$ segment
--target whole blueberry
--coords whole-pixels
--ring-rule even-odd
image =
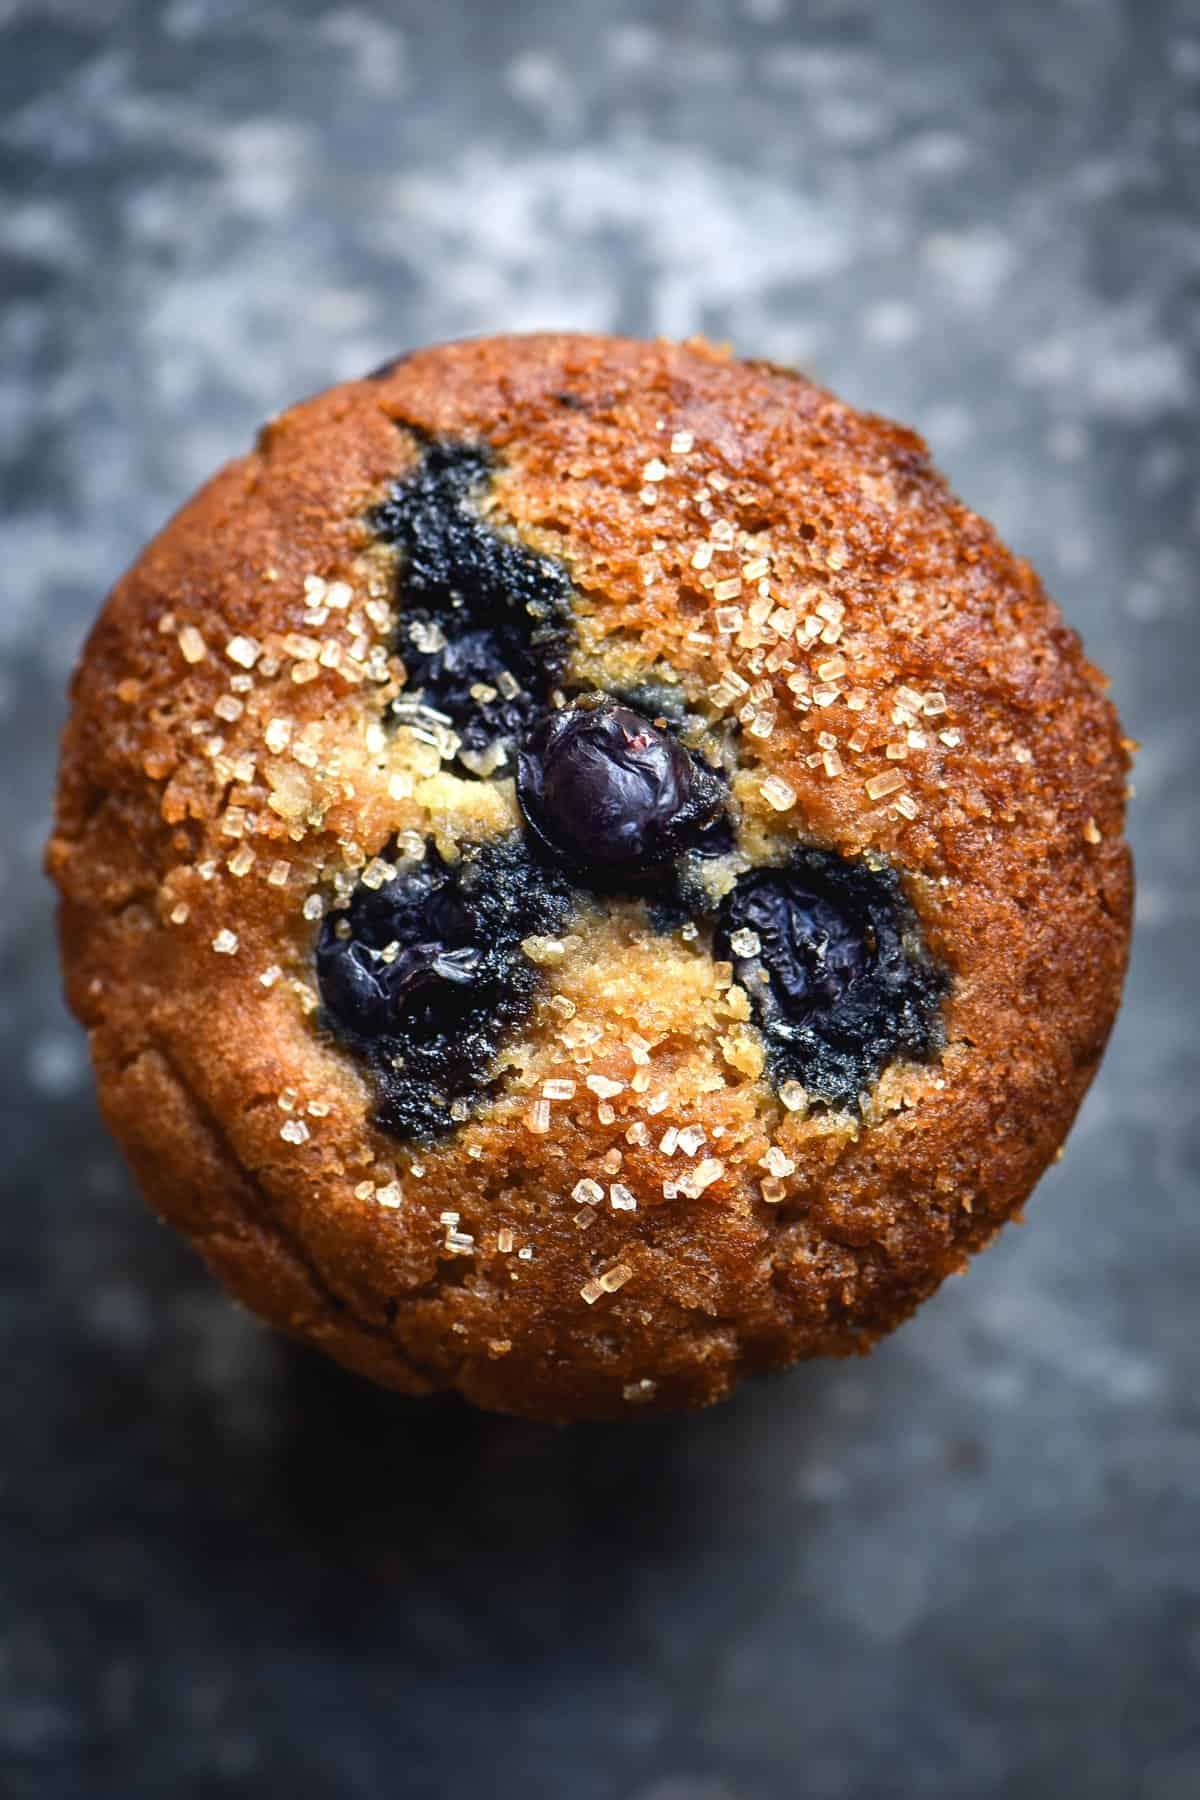
[[[533,729],[518,757],[517,796],[532,834],[543,846],[584,873],[628,878],[647,873],[673,858],[711,826],[721,812],[722,790],[717,778],[695,760],[678,740],[632,709],[603,696],[588,696],[544,717]]]

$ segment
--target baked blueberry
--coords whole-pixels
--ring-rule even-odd
[[[589,695],[539,720],[518,755],[517,794],[527,824],[545,849],[603,885],[622,878],[635,881],[660,868],[701,837],[719,818],[723,799],[722,784],[676,738],[627,706],[603,696]]]
[[[494,455],[485,444],[430,440],[414,432],[424,448],[416,470],[397,483],[369,521],[377,535],[400,550],[398,578],[403,617],[398,647],[406,668],[405,706],[418,699],[447,717],[460,738],[467,770],[489,769],[498,748],[505,753],[494,765],[504,770],[514,743],[561,679],[571,640],[570,579],[561,565],[494,529],[477,510],[496,466]]]
[[[775,1083],[796,1079],[816,1099],[840,1105],[854,1105],[897,1054],[925,1061],[940,1047],[939,1004],[948,983],[927,955],[914,913],[905,900],[894,870],[815,849],[802,849],[783,868],[761,867],[742,875],[722,906],[715,935],[716,952],[733,963],[736,977],[747,992],[765,1038]]]
[[[478,974],[480,954],[472,945],[450,951],[439,939],[413,944],[390,956],[354,939],[345,942],[323,943],[317,955],[323,995],[331,1014],[359,1035],[374,1036],[400,1025],[418,1012],[435,1019],[451,1012],[454,993],[469,989]]]
[[[562,878],[535,865],[516,836],[501,842],[465,847],[459,862],[448,865],[430,843],[423,861],[400,864],[391,878],[375,888],[359,883],[347,907],[326,918],[317,949],[317,971],[326,1024],[374,1068],[380,1084],[379,1122],[399,1137],[430,1137],[453,1127],[489,1086],[494,1060],[508,1033],[524,1017],[537,986],[538,971],[521,949],[522,940],[559,930],[567,919],[572,895]]]

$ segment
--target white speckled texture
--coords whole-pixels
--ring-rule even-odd
[[[1200,1791],[1200,1444],[1197,901],[1197,323],[1200,12],[1192,0],[731,0],[416,4],[416,0],[0,0],[0,435],[5,516],[0,682],[6,796],[0,852],[6,1199],[0,1223],[0,1787],[15,1800],[535,1797],[576,1800],[1189,1799]],[[923,428],[962,493],[1033,559],[1105,667],[1141,754],[1133,824],[1141,878],[1140,934],[1126,1012],[1064,1160],[1005,1239],[866,1364],[800,1369],[705,1417],[649,1428],[540,1431],[443,1405],[409,1408],[275,1342],[238,1314],[143,1212],[95,1116],[82,1042],[59,1004],[46,889],[37,874],[64,683],[104,589],[173,507],[279,405],[423,340],[537,324],[707,334],[812,370],[846,395]]]

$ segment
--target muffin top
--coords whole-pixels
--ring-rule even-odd
[[[148,1197],[255,1311],[376,1379],[411,1393],[454,1387],[480,1405],[553,1419],[653,1411],[717,1399],[745,1369],[869,1347],[1019,1207],[1063,1139],[1111,1029],[1127,951],[1132,875],[1121,833],[1127,756],[1104,686],[1030,569],[951,496],[913,432],[852,410],[796,374],[708,347],[550,334],[463,342],[414,354],[289,410],[182,509],[110,595],[76,673],[51,847],[69,996],[90,1034],[102,1106]]]

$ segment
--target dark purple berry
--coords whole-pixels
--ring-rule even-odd
[[[636,878],[664,865],[701,836],[722,810],[722,788],[716,777],[695,760],[676,738],[627,706],[600,696],[590,696],[541,719],[518,755],[517,796],[530,829],[543,846],[578,869],[607,881],[615,877]]]
[[[469,987],[480,962],[480,951],[469,946],[451,950],[437,940],[410,945],[386,961],[380,953],[352,940],[342,945],[336,940],[324,951],[319,961],[323,975],[323,994],[327,1006],[348,1026],[364,1035],[374,1035],[398,1027],[420,1010],[440,1012],[443,1016],[454,1010],[453,989]]]
[[[811,1013],[831,1010],[851,986],[874,964],[876,940],[869,916],[849,895],[831,896],[795,868],[785,874],[768,870],[743,878],[730,905],[728,915],[729,952],[737,962],[760,962],[768,975],[774,999],[792,1023],[800,1024]],[[747,947],[757,938],[758,950]]]
[[[853,1105],[895,1055],[927,1060],[940,1045],[939,1002],[948,984],[927,956],[916,919],[893,871],[823,851],[802,849],[786,866],[755,869],[742,876],[722,906],[715,937],[716,954],[733,962],[738,980],[748,992],[765,1039],[775,1080],[796,1079],[816,1097],[836,1104]]]
[[[447,717],[461,740],[466,770],[496,742],[511,752],[562,676],[572,637],[571,582],[563,566],[492,527],[479,508],[495,470],[495,457],[486,444],[432,440],[409,428],[422,447],[421,460],[369,517],[376,535],[397,549],[397,593],[401,618],[397,647],[407,671],[403,702],[419,701]],[[501,773],[511,773],[511,763],[500,763]]]
[[[559,873],[537,865],[517,834],[502,842],[465,849],[460,862],[448,866],[431,847],[422,863],[403,865],[392,880],[375,889],[360,884],[346,909],[328,916],[317,945],[316,963],[325,1023],[374,1069],[380,1086],[379,1122],[403,1137],[432,1137],[452,1127],[454,1101],[474,1103],[490,1089],[495,1058],[506,1036],[526,1016],[539,975],[520,947],[525,936],[561,931],[570,911],[571,892]]]

